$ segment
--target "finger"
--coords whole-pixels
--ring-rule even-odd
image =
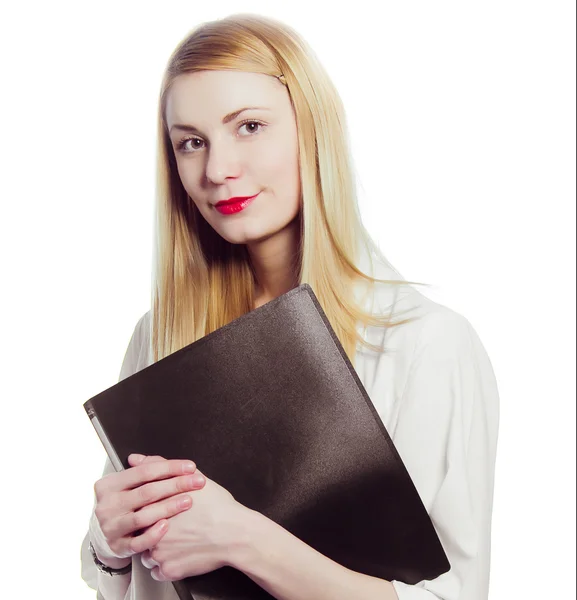
[[[192,506],[193,502],[190,494],[185,493],[168,498],[160,502],[156,502],[143,507],[142,509],[124,514],[118,518],[116,525],[117,537],[123,537],[132,534],[137,534],[161,520],[169,518],[187,510]]]
[[[140,535],[129,538],[127,538],[128,542],[129,552],[132,554],[138,554],[150,549],[157,545],[168,530],[169,525],[167,520],[163,519],[148,529]]]
[[[124,494],[122,500],[122,508],[127,512],[132,512],[170,497],[205,487],[206,479],[198,472],[193,475],[187,475],[154,482],[142,485]]]
[[[145,550],[141,555],[141,561],[144,566],[149,569],[150,569],[156,566],[161,566],[152,558],[150,550]]]
[[[165,479],[186,474],[191,474],[196,472],[196,465],[193,461],[178,459],[172,459],[168,460],[164,460],[144,462],[140,465],[121,471],[108,474],[95,484],[95,491],[97,495],[106,492],[115,492],[132,489],[148,482]]]
[[[170,580],[166,577],[165,577],[161,570],[160,566],[155,566],[150,572],[150,574],[153,579],[157,581],[168,581]]]
[[[157,455],[151,455],[133,454],[135,453],[128,455],[128,461],[131,466],[137,466],[141,464],[152,462],[157,462],[162,461],[167,459],[161,456]]]
[[[148,455],[144,457],[143,463],[149,462],[153,462],[166,461],[167,459],[159,455]]]
[[[145,455],[132,453],[128,457],[128,461],[131,466],[135,466],[139,464],[147,457],[143,456]]]

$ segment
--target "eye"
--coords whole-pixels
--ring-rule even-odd
[[[245,120],[239,124],[239,128],[244,126],[245,125],[256,125],[258,126],[256,130],[254,129],[250,130],[251,135],[256,133],[262,128],[265,126],[263,122],[252,120]]]
[[[190,149],[190,147],[186,148],[187,142],[198,142],[205,143],[202,139],[195,136],[188,136],[183,138],[178,142],[176,148],[180,151],[184,153],[194,153],[202,147],[200,146],[193,146],[193,149]],[[238,125],[239,129],[246,125],[256,125],[256,128],[249,129],[249,135],[240,137],[251,137],[257,134],[262,128],[266,127],[266,124],[256,120],[245,120]]]

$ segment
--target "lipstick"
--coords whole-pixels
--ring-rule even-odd
[[[235,214],[245,209],[258,195],[257,193],[256,195],[239,201],[234,202],[222,203],[215,205],[216,210],[218,210],[222,214],[228,215],[231,214]]]

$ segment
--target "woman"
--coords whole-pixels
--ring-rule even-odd
[[[338,94],[308,46],[292,29],[276,21],[252,15],[236,15],[197,27],[175,50],[165,72],[159,106],[156,264],[153,308],[138,321],[121,369],[121,380],[306,281],[311,285],[411,475],[451,563],[451,569],[436,579],[412,585],[379,579],[351,571],[325,557],[264,516],[238,503],[227,490],[203,476],[193,462],[131,455],[130,468],[117,474],[108,460],[102,477],[95,485],[95,507],[82,548],[82,577],[106,600],[129,598],[140,600],[178,599],[171,582],[229,565],[244,572],[273,596],[282,599],[486,600],[488,594],[493,486],[498,425],[499,397],[491,364],[475,331],[464,317],[419,293],[388,264],[366,234],[357,209],[352,163],[348,150],[344,113]],[[392,313],[410,318],[394,321]]]

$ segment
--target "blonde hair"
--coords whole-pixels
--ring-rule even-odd
[[[409,319],[393,322],[389,316],[365,312],[354,298],[353,284],[363,278],[373,287],[375,282],[399,285],[417,282],[375,279],[357,269],[359,243],[386,262],[363,225],[359,213],[342,102],[332,82],[311,49],[292,28],[278,21],[258,15],[243,13],[199,25],[184,38],[170,56],[162,81],[158,109],[158,131],[156,227],[152,289],[152,345],[154,362],[159,360],[252,310],[254,305],[255,277],[245,245],[231,244],[214,231],[201,215],[180,181],[166,123],[166,99],[172,83],[179,75],[204,70],[230,70],[261,73],[276,77],[287,87],[297,121],[302,198],[300,246],[294,262],[295,281],[310,284],[353,366],[358,342],[378,352],[383,349],[367,342],[357,333],[356,324],[391,327],[406,323]]]

